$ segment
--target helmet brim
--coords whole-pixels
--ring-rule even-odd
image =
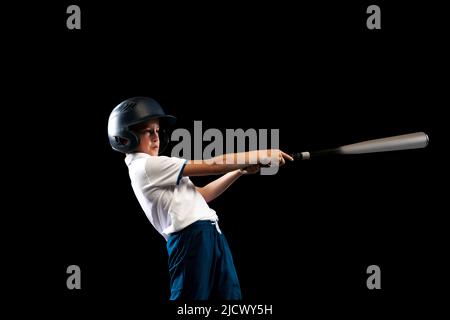
[[[154,115],[146,117],[145,117],[134,123],[130,124],[130,126],[129,127],[141,124],[150,120],[157,119],[163,120],[166,126],[169,128],[173,127],[175,125],[176,121],[177,118],[173,116],[169,115]]]

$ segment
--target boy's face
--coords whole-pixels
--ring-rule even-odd
[[[137,149],[138,152],[146,153],[152,156],[157,156],[159,152],[160,143],[159,136],[159,129],[160,131],[159,123],[159,119],[152,119],[138,126],[135,131],[140,137],[140,143]]]

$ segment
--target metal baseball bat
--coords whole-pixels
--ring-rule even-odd
[[[364,141],[346,145],[331,149],[319,150],[318,151],[295,153],[292,155],[295,160],[303,160],[312,159],[320,156],[335,155],[341,155],[362,154],[382,152],[405,150],[414,149],[425,148],[429,143],[428,135],[423,132],[418,132],[414,133],[406,134]]]

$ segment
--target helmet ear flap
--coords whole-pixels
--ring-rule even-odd
[[[126,129],[121,131],[119,135],[112,136],[112,140],[111,143],[115,148],[116,150],[124,153],[128,153],[133,151],[138,147],[140,140],[138,136],[130,130]]]

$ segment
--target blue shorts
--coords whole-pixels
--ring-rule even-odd
[[[167,243],[169,269],[171,293],[170,300],[241,300],[241,295],[240,286],[230,250],[224,235],[217,230],[214,222],[207,220],[195,222],[181,231],[170,234]]]

